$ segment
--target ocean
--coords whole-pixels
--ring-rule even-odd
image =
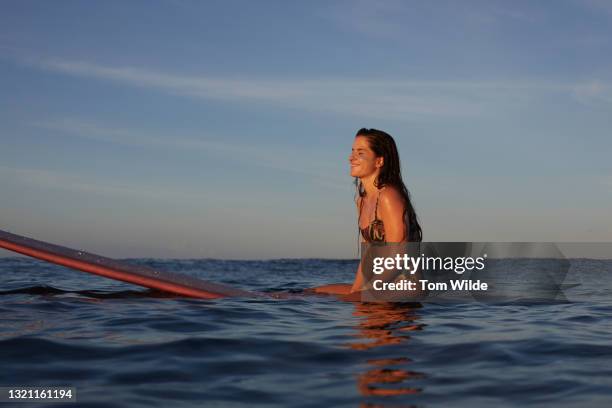
[[[76,389],[77,403],[37,404],[55,407],[197,407],[208,406],[239,407],[412,407],[612,407],[612,260],[573,259],[570,264],[579,285],[565,290],[565,297],[548,301],[381,303],[344,302],[328,296],[298,295],[302,289],[334,282],[351,282],[358,260],[293,259],[258,261],[131,259],[125,261],[256,291],[292,291],[297,295],[289,299],[237,298],[202,300],[179,298],[26,258],[0,258],[0,386],[68,386]],[[19,402],[13,406],[38,406]]]

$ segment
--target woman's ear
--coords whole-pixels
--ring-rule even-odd
[[[375,166],[378,168],[382,168],[384,164],[384,157],[378,157],[376,160]]]

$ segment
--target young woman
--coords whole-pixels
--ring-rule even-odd
[[[355,183],[357,191],[355,200],[358,216],[358,224],[361,242],[391,242],[396,243],[422,241],[422,232],[415,211],[410,200],[410,196],[401,176],[399,155],[393,138],[388,134],[380,130],[362,128],[356,134],[349,159],[351,176],[355,178]],[[314,288],[314,292],[341,295],[347,295],[359,292],[364,284],[360,263],[353,284],[333,284]]]

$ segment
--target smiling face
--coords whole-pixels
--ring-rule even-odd
[[[373,150],[371,149],[367,138],[362,136],[357,136],[354,140],[352,148],[352,152],[349,157],[351,177],[358,177],[360,178],[367,177],[376,173],[383,164],[383,157],[377,157]]]

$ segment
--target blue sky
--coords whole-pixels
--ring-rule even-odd
[[[428,241],[612,241],[612,2],[600,1],[385,1],[174,1],[153,2],[3,1],[0,10],[0,228],[115,257],[208,257],[227,258],[356,257],[356,222],[347,159],[355,131],[363,126],[383,129],[396,137],[405,178]]]

